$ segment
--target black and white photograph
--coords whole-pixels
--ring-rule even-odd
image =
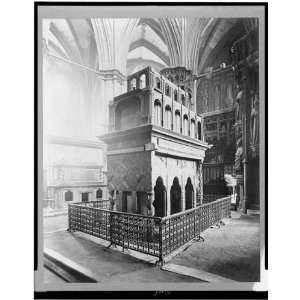
[[[55,291],[150,291],[149,297],[167,297],[173,291],[267,291],[267,278],[266,167],[266,46],[266,3],[246,5],[174,4],[79,4],[59,5],[49,2],[35,3],[36,91],[37,144],[35,218],[36,241],[35,258],[35,291],[39,293]]]

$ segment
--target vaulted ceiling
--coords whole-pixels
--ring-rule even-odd
[[[158,19],[152,18],[142,18],[140,19],[56,19],[44,21],[43,36],[49,49],[53,54],[96,70],[117,69],[125,75],[132,73],[148,65],[158,70],[167,67],[184,66],[191,70],[195,75],[204,71],[206,67],[213,64],[218,53],[229,47],[228,41],[239,37],[255,25],[253,19],[242,20],[233,18],[165,18]]]

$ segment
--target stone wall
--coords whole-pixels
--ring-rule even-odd
[[[171,214],[170,213],[170,192],[173,182],[174,178],[177,177],[181,188],[182,196],[181,195],[182,204],[181,206],[183,211],[185,208],[185,187],[187,183],[187,179],[190,177],[193,185],[194,193],[193,205],[196,206],[196,190],[200,187],[199,176],[200,173],[199,168],[199,164],[197,161],[189,160],[178,158],[163,156],[153,153],[152,158],[152,175],[153,189],[157,179],[159,177],[163,178],[163,182],[167,192],[167,215]]]
[[[128,153],[113,155],[109,155],[107,160],[108,170],[108,186],[109,190],[128,191],[138,191],[151,192],[152,188],[151,181],[151,156],[150,152],[143,151],[145,152],[140,152]]]
[[[106,185],[101,187],[51,187],[47,189],[47,197],[44,198],[44,208],[60,209],[68,207],[68,204],[82,201],[82,193],[88,193],[88,201],[95,201],[101,199],[97,199],[97,190],[100,189],[102,190],[102,199],[108,199],[107,189]],[[72,201],[66,201],[65,194],[70,191],[72,192]]]
[[[213,74],[211,78],[204,78],[200,81],[198,86],[197,107],[197,112],[201,114],[204,113],[216,111],[232,107],[234,103],[234,99],[237,93],[235,84],[234,79],[234,74],[232,70],[228,70],[221,73]]]

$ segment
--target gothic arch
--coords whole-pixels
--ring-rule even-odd
[[[174,214],[179,212],[182,210],[181,195],[181,187],[179,182],[178,177],[175,177],[172,184],[170,192],[170,200],[171,210],[171,214]]]
[[[153,205],[155,208],[155,216],[162,217],[166,216],[167,214],[167,199],[166,189],[164,185],[163,180],[161,177],[158,177],[154,188],[154,195],[155,201],[154,199]]]
[[[195,120],[194,118],[191,119],[190,128],[190,136],[194,138],[195,138],[196,131]]]
[[[183,119],[183,127],[182,125],[183,129],[183,134],[188,135],[189,135],[189,119],[187,114],[184,114]]]
[[[174,130],[179,133],[180,133],[181,129],[181,115],[179,110],[176,110],[175,113]]]
[[[171,105],[166,105],[165,108],[165,112],[164,125],[165,125],[164,127],[170,130],[171,130],[172,124],[172,110],[170,106]]]
[[[97,188],[96,195],[97,200],[98,199],[102,199],[103,197],[103,191],[99,188],[98,190]]]
[[[197,125],[198,139],[201,140],[202,139],[201,132],[202,134],[201,122],[199,121],[198,120]]]
[[[171,64],[170,63],[170,60],[168,54],[164,52],[158,47],[151,42],[143,38],[141,38],[131,43],[129,48],[129,52],[135,49],[140,47],[144,47],[148,49],[152,52],[159,58],[167,65]]]
[[[126,100],[119,103],[115,109],[115,119],[116,129],[119,130],[123,130],[134,127],[139,125],[140,123],[139,117],[141,108],[141,101],[139,97],[135,97],[133,98],[129,98]]]
[[[192,182],[190,177],[188,177],[187,182],[185,188],[185,207],[186,209],[190,209],[193,208],[194,204],[194,190]]]
[[[142,89],[146,87],[147,85],[147,77],[145,73],[142,73],[139,77],[139,88]]]
[[[73,192],[69,190],[65,192],[65,201],[73,201]]]
[[[156,99],[154,102],[154,121],[155,125],[161,126],[162,122],[161,123],[162,119],[162,106],[160,100]]]

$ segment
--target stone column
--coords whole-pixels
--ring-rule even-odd
[[[185,192],[185,184],[186,184],[183,180],[182,178],[181,191],[181,211],[182,211],[186,210],[186,206],[185,203],[186,205]]]
[[[231,50],[233,55],[233,62],[235,70],[235,78],[236,82],[240,87],[243,94],[241,101],[242,105],[242,109],[240,110],[240,114],[235,114],[241,119],[242,133],[242,146],[243,154],[242,152],[243,172],[237,175],[243,176],[243,186],[239,186],[239,190],[243,190],[242,205],[243,212],[247,213],[248,204],[249,200],[250,184],[254,184],[249,179],[251,165],[248,164],[250,156],[250,130],[251,108],[251,90],[254,91],[258,83],[256,82],[255,69],[257,65],[257,61],[254,54],[258,49],[258,26],[257,22],[251,22],[245,21],[246,34],[241,38],[233,43]]]
[[[117,202],[116,195],[116,191],[114,190],[110,192],[109,195],[110,199],[109,197],[110,203],[110,210],[111,210],[115,211],[116,209],[116,200]]]
[[[154,95],[150,94],[148,102],[149,107],[148,118],[148,124],[153,124],[154,122],[154,101],[153,96]],[[161,107],[162,109],[163,111],[163,107]]]
[[[244,182],[243,187],[244,191],[243,204],[242,209],[245,214],[247,213],[247,208],[249,189],[248,185],[249,185],[249,178],[248,158],[250,146],[250,115],[251,111],[250,94],[251,77],[251,73],[248,67],[246,67],[242,75],[242,85],[244,92],[243,106],[242,115],[243,113],[242,122],[243,147],[243,168]]]
[[[199,180],[200,196],[200,205],[202,205],[203,201],[203,164],[201,160],[199,162]]]
[[[118,211],[122,211],[122,196],[123,192],[122,191],[118,191],[118,193],[116,193],[116,210]]]
[[[154,192],[152,191],[153,192],[148,192],[147,195],[147,212],[148,216],[154,216],[155,214],[155,209],[153,205],[154,199]]]
[[[132,196],[131,194],[132,199],[131,200],[132,202],[131,207],[131,211],[132,213],[136,213],[137,211],[137,191],[132,191]]]
[[[236,203],[238,209],[243,209],[245,203],[244,203],[243,199],[244,195],[244,191],[243,184],[244,184],[243,175],[237,175],[237,183],[236,192],[237,196],[236,201],[237,205]]]
[[[171,213],[171,198],[170,191],[171,187],[169,183],[167,183],[166,188],[166,193],[167,209],[167,215],[168,217]]]
[[[193,198],[193,208],[195,208],[197,203],[197,188],[196,181],[197,183],[196,178],[196,176],[194,176],[193,181],[193,191],[194,189]]]
[[[197,115],[197,80],[194,80],[193,83],[193,99],[194,111]]]
[[[202,141],[206,142],[205,141],[204,128],[205,122],[204,121],[204,117],[202,117],[201,120],[201,135]]]

